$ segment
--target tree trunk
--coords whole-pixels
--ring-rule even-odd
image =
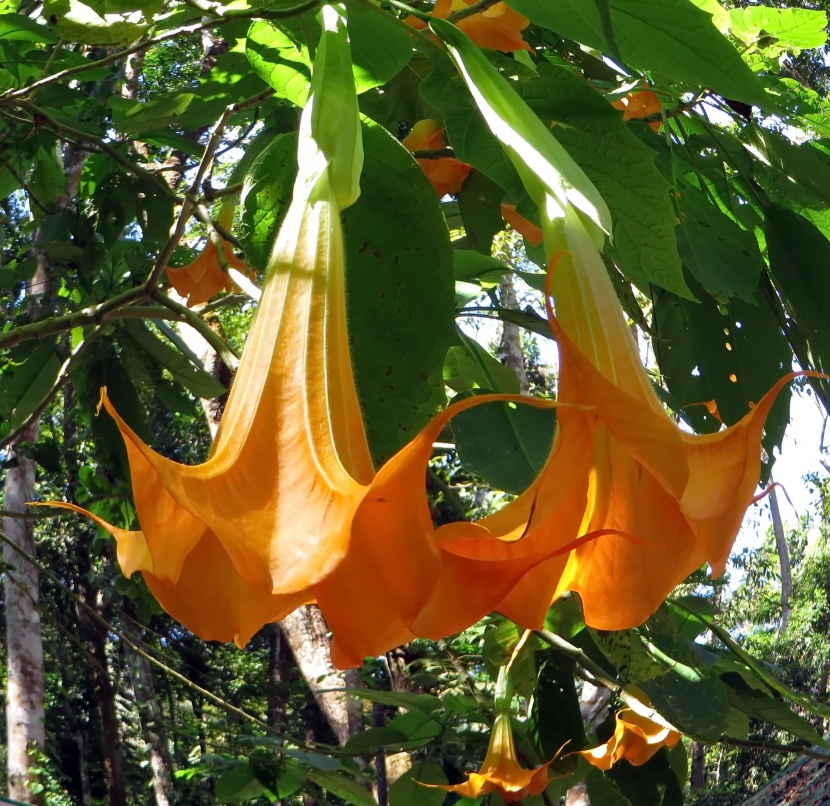
[[[37,780],[31,769],[40,765],[32,756],[32,750],[43,750],[45,743],[45,731],[43,650],[40,623],[38,570],[11,546],[3,544],[3,559],[6,564],[5,596],[7,657],[7,681],[6,702],[8,791],[11,798],[25,803],[42,804],[43,798],[30,792],[30,785]],[[34,498],[35,462],[18,451],[16,443],[10,453],[18,465],[7,470],[4,487],[4,510],[23,515],[27,512],[26,503]],[[3,529],[8,538],[28,554],[35,555],[33,522],[23,518],[3,517]],[[38,435],[38,424],[34,423],[21,437],[19,441],[36,442]]]
[[[498,349],[498,354],[502,363],[514,370],[519,381],[520,391],[524,394],[528,392],[530,386],[526,371],[521,340],[521,330],[518,325],[508,322],[502,322],[502,333]],[[512,275],[508,274],[499,286],[500,299],[502,307],[512,309],[518,308],[518,303],[514,287]]]
[[[787,541],[778,503],[776,489],[773,485],[769,494],[770,512],[780,566],[781,586],[781,612],[776,641],[780,641],[786,632],[792,608],[791,599],[793,590],[790,559]]]
[[[690,785],[691,789],[696,790],[702,790],[705,786],[705,754],[703,745],[699,742],[692,742]]]
[[[339,692],[330,692],[325,689],[350,687],[346,673],[334,668],[330,658],[330,644],[327,632],[327,626],[320,610],[315,605],[307,605],[296,610],[280,622],[280,626],[294,656],[297,665],[334,734],[342,745],[353,735],[362,729],[362,716],[353,698]],[[352,685],[357,681],[350,675]]]
[[[598,687],[586,681],[583,685],[580,697],[580,709],[583,722],[590,727],[600,714],[610,698],[610,690]],[[565,806],[590,806],[590,801],[585,780],[581,781],[566,792]]]
[[[156,806],[170,806],[173,793],[173,766],[168,744],[167,728],[161,706],[156,695],[151,666],[147,659],[126,644],[124,650],[128,660],[132,685],[151,773],[152,785]]]

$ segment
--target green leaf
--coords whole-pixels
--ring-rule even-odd
[[[433,189],[410,154],[381,127],[369,123],[363,128],[365,157],[360,199],[342,214],[346,255],[347,310],[355,378],[373,454],[380,459],[386,459],[418,433],[444,399],[442,365],[447,349],[455,341],[452,268],[452,251],[446,225]],[[287,134],[274,143],[253,166],[245,196],[241,235],[248,262],[261,269],[265,266],[279,219],[287,208],[296,169],[296,137]]]
[[[62,363],[58,347],[57,339],[53,338],[32,344],[26,344],[11,354],[9,363],[4,367],[0,380],[0,418],[9,420],[10,430],[14,430],[24,423],[43,399],[58,377]]]
[[[731,652],[772,689],[809,712],[825,718],[830,717],[830,706],[818,702],[806,695],[792,689],[781,681],[769,671],[764,663],[751,655],[743,649],[727,630],[719,626],[709,617],[702,613],[694,613]]]
[[[768,47],[772,42],[775,51],[795,51],[796,55],[802,50],[822,47],[827,41],[827,17],[824,11],[795,8],[775,8],[759,6],[729,9],[729,21],[730,33],[747,44],[754,44],[760,47]]]
[[[52,28],[62,39],[94,45],[110,45],[135,41],[150,28],[150,23],[137,21],[135,14],[101,13],[90,4],[84,3],[79,0],[44,0],[43,14]],[[138,15],[138,20],[142,19],[143,15]]]
[[[752,717],[762,720],[790,733],[812,745],[830,746],[804,718],[795,713],[783,703],[770,697],[747,685],[741,676],[733,673],[727,673],[720,677],[728,686],[731,705]]]
[[[158,338],[143,323],[133,320],[126,320],[120,326],[119,340],[126,338],[130,339],[160,365],[169,371],[177,382],[181,384],[197,397],[208,399],[216,398],[228,390],[216,381],[213,376],[181,352]]]
[[[762,86],[730,42],[715,28],[710,15],[700,9],[690,0],[608,0],[611,27],[621,59],[632,66],[650,71],[695,89],[709,87],[726,97],[770,108],[775,101],[764,93]],[[601,19],[600,6],[595,0],[564,0],[553,5],[545,0],[508,0],[508,5],[528,17],[532,22],[613,57],[616,49],[606,36]]]
[[[443,370],[443,378],[446,385],[457,392],[471,392],[478,390],[510,394],[519,394],[520,388],[519,381],[515,371],[500,362],[473,339],[462,332],[457,331],[461,344],[450,347],[445,358]]]
[[[354,780],[337,774],[318,770],[311,770],[307,777],[328,792],[355,806],[376,806],[376,802],[370,791],[364,788]]]
[[[461,221],[465,234],[465,239],[455,242],[456,246],[465,246],[488,256],[491,254],[494,235],[506,227],[500,211],[500,205],[504,192],[501,187],[475,169],[470,174],[457,197],[457,202]]]
[[[631,801],[620,793],[618,789],[614,786],[602,772],[592,767],[591,767],[585,778],[591,806],[632,806]]]
[[[677,233],[679,252],[686,266],[705,290],[718,301],[724,303],[736,296],[753,304],[760,273],[764,265],[755,236],[741,227],[707,200],[703,192],[683,182],[676,195],[680,218],[680,226]]]
[[[391,752],[399,752],[404,749],[408,738],[406,734],[389,726],[367,728],[350,737],[342,749],[346,753],[357,755],[374,755],[383,750],[387,750]]]
[[[342,691],[354,696],[384,705],[429,713],[442,707],[442,701],[432,695],[361,688],[362,689],[346,689]]]
[[[552,65],[541,64],[539,68],[539,77],[521,82],[517,88],[525,101],[548,124],[558,123],[551,131],[574,160],[596,186],[612,213],[614,254],[621,268],[631,280],[644,289],[651,282],[685,297],[690,296],[682,275],[675,237],[676,218],[669,194],[669,184],[655,165],[655,152],[640,140],[613,107],[586,82],[571,71]]]
[[[591,629],[591,634],[595,643],[617,670],[620,678],[626,682],[633,683],[640,683],[665,673],[666,667],[654,660],[636,631],[632,630],[612,631],[599,631]]]
[[[544,759],[551,759],[567,743],[566,752],[578,751],[587,745],[573,671],[573,664],[552,653],[550,658],[540,668],[533,698],[528,730],[535,747]]]
[[[425,787],[421,783],[428,784],[446,785],[448,780],[441,766],[427,759],[423,759],[413,763],[412,767],[397,779],[389,791],[389,806],[441,806],[445,801],[447,794],[444,790]]]
[[[258,798],[263,792],[265,788],[257,778],[254,772],[248,764],[241,764],[222,774],[217,781],[215,795],[218,803],[240,803]]]
[[[819,198],[825,207],[830,201],[830,154],[813,142],[795,144],[778,133],[756,125],[752,124],[748,131],[750,141],[772,168],[782,173],[780,184],[786,186],[801,185]],[[769,173],[770,168],[759,166],[759,174]]]
[[[409,33],[394,21],[389,14],[379,12],[375,9],[351,3],[348,13],[348,28],[357,93],[362,93],[369,89],[386,84],[406,66],[412,57],[412,45]]]
[[[463,81],[453,68],[447,57],[437,58],[432,73],[421,83],[420,90],[425,102],[437,110],[444,123],[446,135],[457,159],[470,164],[491,181],[503,188],[513,198],[521,198],[524,194],[519,176],[481,115]]]
[[[275,24],[264,21],[256,21],[250,27],[246,42],[246,55],[252,67],[263,80],[276,90],[278,96],[290,101],[298,106],[304,106],[308,96],[311,74],[311,65],[306,48],[300,46]]]
[[[806,368],[827,372],[830,368],[830,276],[826,270],[830,259],[830,242],[813,223],[780,205],[771,205],[765,212],[765,233],[769,257],[770,272],[774,283],[786,302],[789,314],[809,345],[811,366]]]
[[[649,697],[652,706],[672,724],[684,733],[704,741],[715,741],[721,736],[726,725],[729,704],[726,687],[717,677],[689,674],[685,676],[673,671],[642,683],[641,687]],[[685,672],[691,667],[683,667],[681,671]]]
[[[556,423],[556,414],[554,408],[539,408],[510,402],[506,403],[487,403],[462,412],[452,420],[452,429],[460,460],[464,466],[494,488],[518,495],[529,487],[541,470],[550,454]]]
[[[39,23],[22,13],[0,14],[0,41],[24,41],[51,44],[57,42],[57,38],[51,33],[47,27]]]
[[[697,303],[682,300],[669,293],[655,290],[653,323],[656,333],[653,342],[659,368],[669,391],[679,405],[681,412],[697,432],[717,432],[721,424],[702,404],[713,400],[722,419],[728,426],[738,422],[791,367],[791,350],[766,297],[759,295],[755,305],[734,298],[727,306],[719,306],[690,281],[690,285],[701,301]],[[790,389],[781,391],[767,420],[763,444],[769,456],[773,456],[773,447],[781,445],[789,416]]]

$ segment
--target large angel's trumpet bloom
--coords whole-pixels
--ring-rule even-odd
[[[624,319],[600,255],[604,234],[611,232],[609,211],[597,190],[525,103],[466,36],[443,20],[430,23],[448,49],[487,122],[507,153],[540,210],[545,247],[551,267],[556,318],[549,306],[549,317],[560,351],[558,434],[552,455],[533,487],[494,519],[486,519],[479,525],[511,540],[522,529],[528,539],[540,529],[559,536],[555,544],[582,533],[608,530],[612,534],[574,549],[563,571],[561,558],[541,564],[526,575],[497,608],[524,626],[538,626],[551,599],[568,590],[580,592],[587,624],[609,631],[633,627],[650,617],[671,589],[707,561],[717,576],[723,569],[746,510],[753,500],[760,473],[762,429],[777,392],[792,376],[784,377],[739,423],[718,433],[698,436],[680,430],[662,407],[643,368],[636,345]],[[562,484],[573,490],[571,500],[551,507]],[[581,519],[574,530],[574,508],[581,510]],[[580,464],[572,464],[582,450]]]
[[[681,734],[673,730],[629,709],[624,709],[615,714],[615,732],[607,742],[594,748],[578,752],[589,762],[602,770],[608,770],[618,761],[624,759],[634,766],[645,764],[649,760],[663,747],[674,748],[680,739]]]

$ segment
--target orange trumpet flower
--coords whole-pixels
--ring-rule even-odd
[[[167,266],[166,270],[171,286],[183,297],[187,298],[186,303],[189,307],[205,302],[222,291],[232,291],[234,283],[223,265],[213,238],[209,237],[201,253],[187,265],[177,268]],[[247,268],[244,262],[235,256],[232,245],[222,238],[222,247],[224,255],[225,265],[247,274]],[[235,202],[226,202],[221,208],[217,223],[227,230],[232,228]]]
[[[450,157],[441,157],[434,159],[420,159],[416,160],[433,187],[439,199],[447,195],[455,195],[460,191],[471,170],[471,165]],[[426,119],[417,122],[406,138],[402,141],[402,145],[410,151],[429,150],[437,150],[444,147],[443,128],[440,121]]]
[[[630,93],[612,103],[612,107],[624,111],[623,121],[648,117],[661,112],[662,105],[657,95],[649,90],[638,90]],[[662,125],[662,121],[653,121],[648,124],[656,132]]]
[[[468,35],[473,42],[483,48],[505,52],[514,52],[520,50],[532,50],[520,34],[529,24],[529,19],[520,14],[502,2],[498,2],[481,12],[477,13],[458,21],[456,26]],[[436,0],[431,16],[435,18],[445,19],[455,12],[460,11],[474,4],[477,0]],[[408,16],[405,21],[414,28],[421,30],[428,24],[414,16]]]
[[[496,791],[505,803],[517,803],[528,797],[541,794],[546,788],[549,782],[548,768],[550,761],[535,769],[526,769],[520,763],[516,754],[509,713],[500,713],[496,715],[485,759],[479,772],[467,773],[468,780],[460,784],[452,785],[424,785],[457,793],[466,798],[476,798]]]
[[[680,739],[681,734],[629,709],[624,709],[615,714],[615,734],[605,743],[597,747],[579,752],[588,762],[602,770],[608,770],[619,760],[624,759],[634,766],[645,764],[657,752],[663,747],[674,748]]]

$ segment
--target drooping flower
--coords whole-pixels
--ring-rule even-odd
[[[465,798],[476,798],[496,791],[506,803],[517,803],[528,797],[541,794],[549,783],[548,762],[535,769],[528,769],[522,766],[517,757],[509,713],[498,713],[495,718],[485,759],[479,771],[467,773],[468,779],[464,783],[435,787],[458,793]]]
[[[615,732],[607,742],[591,749],[579,752],[588,762],[602,770],[608,770],[619,760],[624,759],[634,766],[645,764],[649,760],[663,747],[670,749],[674,748],[680,739],[681,734],[630,709],[624,709],[615,714]]]
[[[543,242],[543,233],[540,227],[535,224],[519,213],[515,205],[502,203],[500,207],[502,216],[507,223],[517,232],[534,248]]]
[[[636,90],[613,102],[611,106],[624,112],[623,121],[648,117],[661,112],[662,106],[658,96],[651,90]],[[648,124],[656,132],[662,126],[662,121],[653,121]]]
[[[439,199],[447,195],[455,195],[460,191],[471,170],[471,165],[451,157],[439,157],[437,158],[420,158],[416,160],[433,187]],[[425,119],[416,123],[412,130],[402,143],[409,151],[438,150],[444,147],[443,128],[440,121]]]
[[[587,624],[605,630],[631,629],[647,619],[676,585],[706,562],[720,575],[760,477],[763,426],[777,393],[793,376],[782,378],[738,424],[717,433],[699,436],[682,431],[666,413],[653,390],[600,255],[605,233],[611,232],[609,211],[596,189],[547,128],[474,45],[454,27],[437,19],[431,26],[447,46],[488,125],[502,145],[539,210],[557,315],[548,304],[549,317],[560,353],[557,435],[552,455],[530,490],[495,516],[482,520],[477,526],[510,541],[521,534],[526,542],[548,533],[552,547],[585,533],[607,533],[606,537],[575,547],[564,566],[560,557],[539,564],[522,579],[496,609],[527,628],[539,625],[551,600],[566,590],[579,592]]]
[[[520,50],[531,50],[530,46],[523,40],[521,33],[529,24],[529,19],[520,14],[502,2],[498,2],[481,12],[477,13],[458,21],[457,26],[469,36],[479,47],[505,52],[514,52]],[[460,11],[474,4],[477,0],[436,0],[431,16],[435,18],[445,19],[455,12]],[[426,23],[414,16],[408,16],[405,21],[414,28],[421,29],[426,28]]]
[[[209,237],[205,246],[199,255],[187,265],[180,267],[167,267],[166,271],[171,285],[187,302],[190,307],[207,301],[222,291],[231,291],[234,286],[233,280],[223,265],[213,238]],[[247,268],[243,260],[237,258],[230,243],[222,238],[222,245],[225,265],[247,274]],[[234,202],[227,202],[222,205],[217,221],[227,231],[233,226]]]

